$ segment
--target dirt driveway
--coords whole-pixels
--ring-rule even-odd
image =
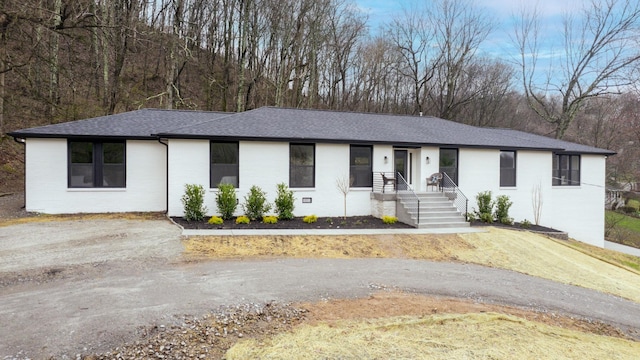
[[[279,259],[267,260],[186,262],[182,260],[179,230],[167,221],[102,220],[98,221],[68,221],[26,224],[0,228],[0,358],[45,358],[52,355],[73,357],[81,353],[105,351],[125,342],[136,341],[139,327],[154,324],[176,324],[184,313],[199,316],[220,306],[251,302],[260,303],[273,300],[283,302],[360,297],[385,288],[396,288],[417,293],[457,297],[488,303],[509,304],[529,309],[570,314],[603,321],[627,329],[640,329],[640,304],[587,289],[566,285],[513,272],[472,265],[396,259]]]

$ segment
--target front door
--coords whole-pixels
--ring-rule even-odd
[[[399,190],[406,190],[405,182],[408,182],[407,178],[408,172],[407,150],[394,150],[394,170],[395,174],[400,174],[405,181],[400,180],[399,177],[396,181]]]

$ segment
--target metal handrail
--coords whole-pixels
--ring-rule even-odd
[[[462,193],[456,183],[448,176],[446,172],[442,172],[443,177],[441,181],[440,189],[454,204],[458,210],[462,214],[467,218],[468,208],[468,200],[466,196]]]
[[[373,172],[372,181],[372,192],[377,193],[394,193],[396,189],[396,181],[394,172]]]
[[[396,172],[396,194],[398,194],[400,192],[408,194],[412,194],[417,202],[417,224],[420,224],[420,199],[411,187],[404,178],[400,172]],[[398,213],[397,210],[400,200],[396,195],[396,214]],[[399,189],[402,188],[402,190]]]

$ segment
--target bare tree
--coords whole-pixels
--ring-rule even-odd
[[[586,99],[616,92],[630,84],[630,79],[624,77],[626,69],[640,61],[640,52],[635,41],[640,20],[640,3],[635,0],[592,0],[590,6],[584,9],[580,17],[564,16],[563,25],[564,47],[557,60],[560,65],[560,72],[555,72],[551,69],[541,69],[539,64],[543,51],[548,50],[541,48],[540,12],[522,10],[515,34],[515,41],[519,50],[519,64],[522,82],[528,104],[541,118],[553,125],[556,138],[561,139],[582,108]]]
[[[534,216],[534,221],[535,225],[539,225],[540,223],[542,211],[543,203],[543,197],[542,186],[540,183],[535,185],[532,189],[532,204]]]
[[[347,175],[342,175],[336,179],[336,187],[338,190],[343,196],[344,212],[344,219],[346,219],[347,215],[347,196],[350,191],[350,189],[353,184],[353,178],[351,178]]]
[[[434,3],[434,7],[429,15],[434,21],[435,40],[440,54],[432,89],[429,94],[436,115],[445,119],[455,119],[461,108],[477,97],[483,90],[482,86],[464,88],[464,84],[472,84],[475,80],[471,75],[470,69],[476,64],[476,53],[480,45],[487,37],[493,29],[494,25],[489,15],[480,8],[474,6],[471,0],[439,0]]]
[[[397,64],[399,73],[411,82],[414,105],[413,114],[421,114],[424,110],[424,102],[426,85],[433,77],[440,60],[439,54],[432,47],[435,36],[432,25],[430,16],[425,16],[424,9],[420,10],[413,8],[404,10],[403,15],[392,20],[386,31],[402,61]]]

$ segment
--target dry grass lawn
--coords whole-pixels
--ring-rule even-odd
[[[226,354],[226,359],[325,359],[329,358],[350,359],[515,359],[565,358],[570,359],[637,359],[640,352],[640,343],[624,337],[616,328],[600,323],[491,305],[411,296],[405,294],[397,298],[349,300],[338,300],[328,303],[302,304],[317,319],[301,325],[288,332],[269,337],[239,340]],[[552,280],[606,292],[640,302],[640,275],[636,269],[640,262],[640,258],[625,255],[573,241],[560,241],[532,233],[493,228],[486,232],[455,235],[308,236],[210,237],[192,237],[184,240],[187,258],[320,257],[385,257],[467,262],[516,271]]]
[[[566,358],[575,359],[636,359],[640,351],[640,342],[577,331],[530,321],[514,316],[489,312],[491,313],[437,314],[419,317],[404,316],[370,319],[336,321],[301,325],[289,333],[282,333],[274,337],[263,339],[250,339],[239,342],[228,351],[225,358],[231,359],[477,359],[539,359],[543,358],[554,359]]]
[[[479,233],[438,235],[434,234],[414,235],[338,236],[244,236],[240,237],[218,236],[188,237],[184,240],[185,257],[189,259],[208,258],[246,258],[265,257],[336,258],[386,257],[468,262],[499,268],[508,269],[543,278],[602,291],[640,302],[640,275],[632,266],[640,264],[640,258],[620,255],[612,251],[579,245],[574,242],[557,241],[534,233],[493,228],[489,228],[487,232]]]
[[[156,213],[143,212],[139,213],[107,213],[85,214],[67,214],[53,215],[45,214],[33,216],[7,219],[0,219],[0,227],[30,223],[37,223],[59,221],[71,221],[84,220],[88,221],[97,220],[108,220],[112,219],[123,220],[167,220],[166,216],[162,213]]]

